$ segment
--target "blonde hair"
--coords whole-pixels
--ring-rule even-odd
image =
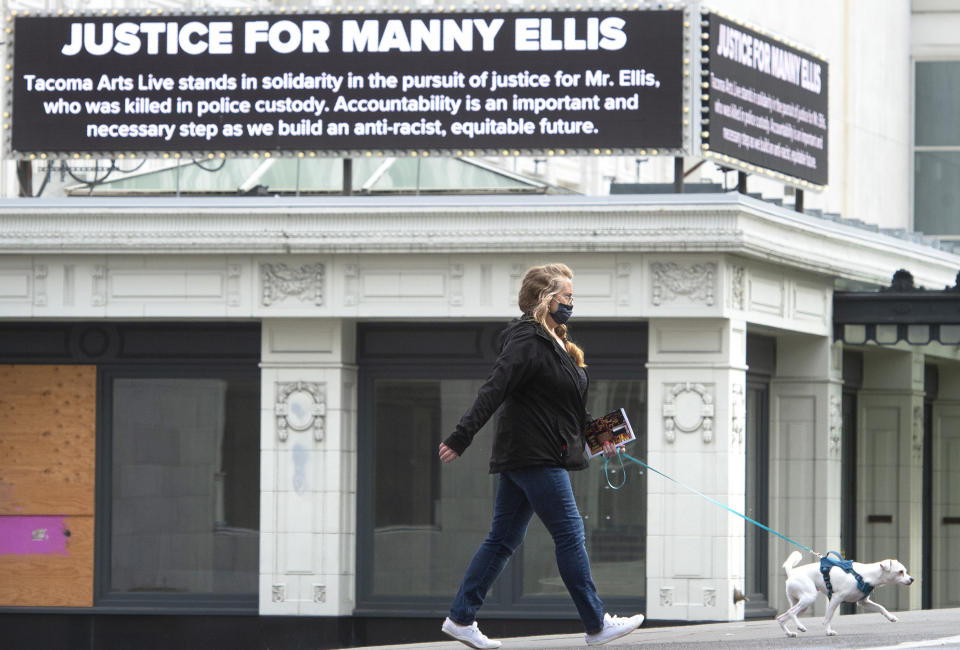
[[[547,318],[550,313],[550,303],[561,291],[566,281],[573,281],[573,271],[563,263],[553,263],[529,268],[523,277],[518,297],[518,305],[523,314],[533,319],[548,331],[551,329],[547,323]],[[553,330],[562,341],[568,354],[579,367],[586,367],[583,350],[567,338],[567,329],[565,325],[557,325]]]

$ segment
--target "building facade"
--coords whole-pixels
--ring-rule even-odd
[[[856,557],[897,556],[933,586],[929,607],[954,606],[948,525],[924,528],[921,505],[932,509],[933,522],[948,522],[957,469],[950,464],[958,355],[955,345],[846,346],[834,341],[830,305],[835,285],[881,285],[894,268],[912,268],[918,283],[935,287],[952,282],[959,258],[945,250],[782,208],[735,193],[703,196],[540,197],[364,199],[95,201],[81,218],[73,205],[12,202],[3,210],[4,351],[10,431],[16,431],[4,469],[5,514],[42,518],[50,545],[63,528],[72,534],[59,547],[39,554],[7,553],[6,606],[6,615],[63,605],[75,613],[151,611],[169,616],[190,608],[212,615],[321,617],[326,623],[354,621],[333,646],[371,637],[379,619],[429,619],[442,613],[485,523],[492,497],[484,433],[459,462],[441,468],[434,449],[470,402],[493,357],[497,330],[513,316],[521,274],[532,264],[560,258],[575,268],[576,318],[570,329],[587,350],[594,412],[625,406],[643,434],[633,450],[651,466],[816,550],[840,549]],[[612,606],[639,608],[659,620],[731,620],[783,607],[778,566],[793,548],[657,475],[595,463],[575,479],[599,586]],[[558,582],[546,533],[535,529],[486,610],[487,618],[525,618],[549,603],[561,619],[575,617]],[[50,488],[30,487],[36,476],[53,472],[65,492],[78,481],[87,495],[64,511],[65,496],[27,498]],[[921,607],[923,588],[882,592],[877,598],[896,609]],[[70,598],[54,587],[57,577],[75,572],[86,580]],[[923,445],[934,444],[932,490],[924,490]],[[63,420],[63,403],[86,413]],[[25,591],[24,582],[50,585],[50,590]],[[749,593],[752,611],[733,596]],[[57,373],[79,373],[64,386]]]
[[[941,71],[920,64],[956,53],[938,26],[960,15],[960,8],[920,0],[875,7],[874,3],[719,3],[717,7],[824,52],[831,62],[831,184],[822,195],[807,196],[808,214],[793,210],[793,194],[771,181],[749,178],[752,196],[735,193],[609,195],[609,181],[668,182],[674,162],[668,159],[524,158],[492,162],[572,194],[531,196],[178,197],[8,198],[0,203],[0,566],[0,629],[15,647],[167,647],[204,641],[204,647],[330,647],[434,639],[469,557],[485,533],[495,485],[486,470],[492,422],[457,463],[440,465],[435,449],[468,407],[495,357],[498,331],[517,314],[516,297],[523,271],[535,264],[562,260],[575,270],[576,309],[570,333],[586,350],[592,413],[625,407],[639,435],[627,450],[659,471],[821,553],[832,549],[864,561],[896,556],[918,580],[913,587],[879,590],[874,598],[891,609],[960,606],[960,575],[948,560],[958,553],[960,354],[955,341],[909,343],[878,329],[857,343],[836,333],[832,307],[836,291],[879,289],[901,268],[931,290],[955,285],[960,262],[946,229],[932,237],[913,232],[932,208],[914,194],[943,147],[918,135],[921,75],[932,89]],[[609,609],[662,621],[728,621],[785,610],[781,564],[794,547],[653,472],[596,461],[573,477],[596,581]],[[482,611],[488,635],[577,631],[577,616],[557,575],[549,535],[535,524]],[[710,163],[686,179],[724,184],[727,173]],[[813,10],[825,16],[817,33],[798,31]],[[5,163],[7,196],[18,193],[14,171]],[[875,67],[884,68],[885,88],[877,86]],[[958,132],[947,123],[929,137]]]

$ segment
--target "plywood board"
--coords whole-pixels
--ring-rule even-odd
[[[0,606],[47,607],[89,607],[93,605],[93,588],[94,516],[0,516],[0,581]]]
[[[94,511],[96,398],[96,366],[0,365],[0,515],[44,515],[54,513],[62,515],[92,515]]]
[[[59,607],[90,607],[93,603],[95,450],[96,432],[96,367],[90,366],[0,365],[0,577],[0,606]]]

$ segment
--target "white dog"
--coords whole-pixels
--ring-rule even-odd
[[[828,636],[837,635],[829,623],[842,602],[856,602],[869,611],[876,611],[892,622],[899,620],[880,604],[870,600],[869,593],[872,588],[892,583],[909,585],[915,582],[902,563],[893,559],[888,559],[870,564],[853,563],[849,568],[862,578],[863,587],[856,577],[839,566],[834,566],[827,572],[832,589],[824,619],[824,625]],[[777,617],[777,621],[788,637],[797,637],[797,632],[789,630],[786,623],[789,618],[800,632],[805,632],[806,628],[796,618],[815,602],[819,593],[828,594],[828,587],[821,572],[820,561],[796,567],[802,556],[800,552],[794,551],[782,566],[786,572],[786,595],[792,607]]]

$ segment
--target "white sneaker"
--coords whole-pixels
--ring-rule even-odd
[[[502,645],[500,641],[492,640],[488,638],[479,630],[476,620],[470,626],[459,625],[447,617],[442,626],[442,632],[455,639],[469,646],[478,650],[488,650],[498,648]]]
[[[642,623],[644,619],[644,615],[638,614],[628,618],[615,616],[606,613],[604,616],[604,623],[603,627],[599,632],[592,634],[586,634],[586,641],[587,645],[601,645],[622,637],[630,633],[639,627]]]

